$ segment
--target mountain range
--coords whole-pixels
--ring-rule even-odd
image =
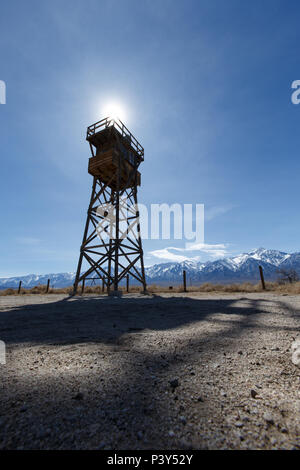
[[[224,258],[203,263],[195,260],[186,260],[182,262],[171,262],[158,264],[145,268],[147,284],[178,284],[182,282],[182,272],[186,269],[187,281],[188,285],[193,284],[200,284],[205,282],[222,283],[251,281],[256,283],[259,279],[259,273],[258,266],[261,265],[263,269],[266,282],[278,279],[278,269],[293,269],[300,274],[300,252],[292,253],[291,254],[275,250],[261,248],[245,253],[232,257]],[[39,285],[46,285],[49,278],[51,287],[66,287],[72,285],[74,281],[75,272],[67,272],[69,273],[47,274],[43,275],[33,274],[15,277],[5,278],[0,278],[0,289],[13,288],[17,288],[21,279],[23,288],[30,288]]]

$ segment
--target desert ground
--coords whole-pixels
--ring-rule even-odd
[[[0,449],[268,449],[300,449],[300,370],[291,361],[291,342],[299,335],[300,318],[299,314],[300,296],[275,293],[164,293],[145,296],[136,293],[117,298],[89,294],[73,297],[63,294],[6,296],[0,297],[0,339],[6,343],[6,365],[0,365],[1,383],[0,410]]]

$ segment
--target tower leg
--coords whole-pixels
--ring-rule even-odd
[[[92,191],[88,210],[86,222],[84,232],[82,243],[80,250],[80,254],[77,268],[76,275],[73,287],[73,295],[76,295],[77,292],[80,275],[83,258],[83,253],[82,249],[87,237],[89,227],[90,219],[90,211],[93,205],[93,201],[95,196],[96,182],[97,180],[95,176],[93,179]]]
[[[115,253],[114,274],[114,292],[118,293],[118,287],[119,265],[119,233],[120,199],[120,172],[121,168],[120,155],[119,153],[118,162],[118,169],[116,175],[116,187],[115,200],[116,222],[116,227],[114,245],[115,243]]]
[[[140,225],[139,214],[138,217],[138,231],[137,229],[138,237],[138,243],[140,251],[140,258],[141,270],[143,289],[144,293],[148,292],[147,291],[147,290],[144,265],[143,254],[142,242],[140,230]],[[138,207],[137,202],[137,193],[135,190],[134,197],[136,207]]]

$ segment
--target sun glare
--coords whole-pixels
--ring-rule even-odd
[[[123,107],[117,103],[110,103],[103,107],[103,116],[111,118],[115,120],[121,120],[123,123],[126,119],[126,114]]]

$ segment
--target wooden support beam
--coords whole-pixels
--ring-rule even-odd
[[[128,294],[129,290],[129,274],[127,274],[126,279],[126,291]]]
[[[49,291],[50,283],[50,279],[49,278],[47,282],[46,293],[50,292]]]
[[[19,281],[18,292],[19,295],[21,290],[22,281]]]
[[[85,279],[83,279],[82,282],[81,294],[85,293],[84,292],[85,284]]]

